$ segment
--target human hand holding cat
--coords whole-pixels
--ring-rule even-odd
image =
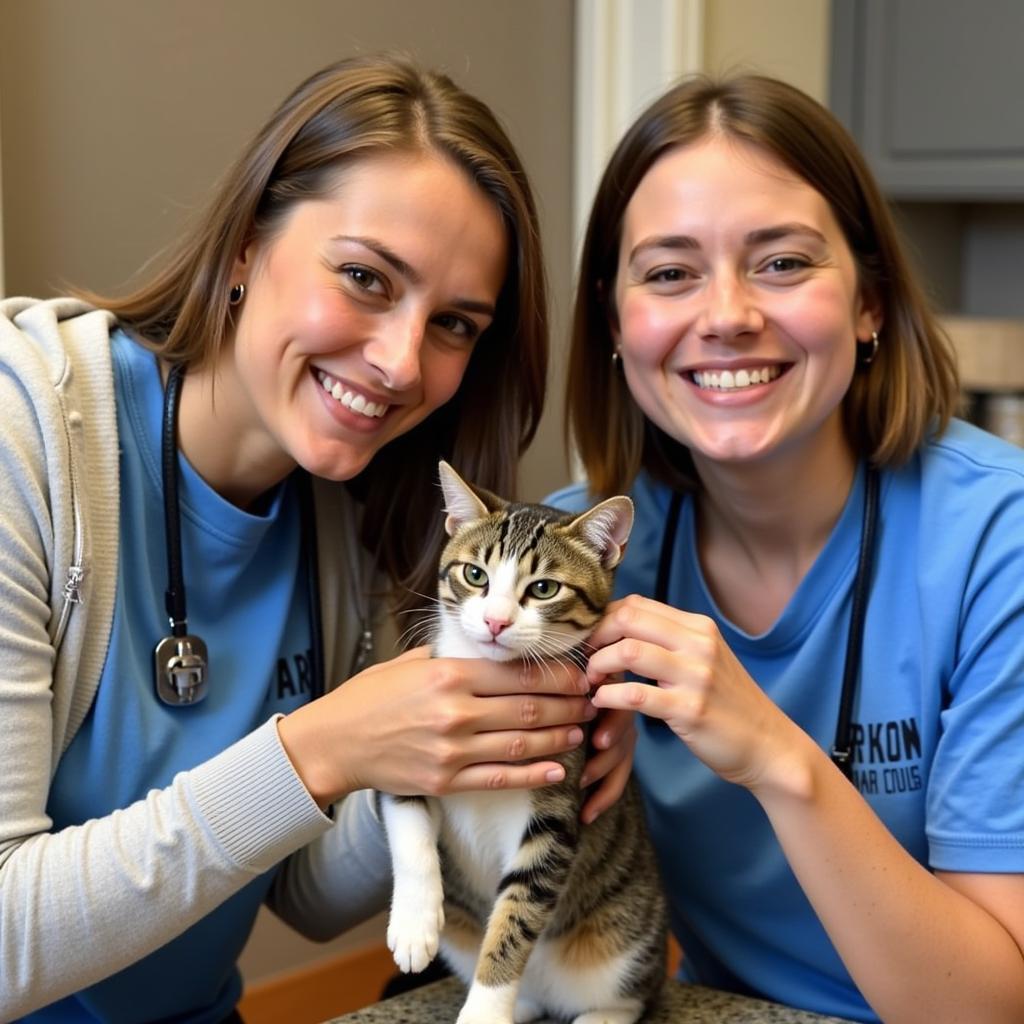
[[[776,706],[744,669],[710,618],[678,610],[647,598],[633,595],[613,603],[589,640],[597,650],[588,662],[587,677],[597,690],[592,699],[596,707],[636,711],[664,721],[701,761],[723,778],[754,791],[781,781],[790,752],[803,746],[793,740],[804,732]],[[605,681],[622,671],[655,680],[656,687],[637,682]]]
[[[588,825],[622,797],[631,772],[636,738],[633,711],[606,708],[601,710],[591,732],[591,744],[596,750],[586,762],[580,784],[585,787],[600,782],[581,807],[581,820]]]
[[[584,736],[578,725],[594,717],[595,712],[586,696],[590,686],[575,667],[554,665],[533,666],[473,659],[430,658],[427,648],[418,648],[390,661],[368,668],[325,696],[281,719],[278,728],[283,746],[307,788],[322,807],[353,791],[367,787],[397,794],[435,795],[477,789],[531,788],[562,779],[565,769],[547,758],[577,746]],[[533,763],[513,763],[537,758]]]

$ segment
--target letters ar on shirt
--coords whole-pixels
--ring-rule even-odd
[[[313,694],[312,653],[310,649],[287,656],[278,657],[276,668],[276,672],[271,681],[270,695],[271,699],[281,702],[291,701],[299,697],[309,699]]]
[[[853,782],[862,794],[897,794],[917,791],[923,787],[923,778],[920,766],[922,751],[918,722],[914,717],[892,721],[869,723],[855,723],[853,727]]]

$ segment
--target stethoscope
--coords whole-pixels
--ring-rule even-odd
[[[831,759],[848,779],[852,774],[852,715],[860,673],[864,626],[870,588],[870,581],[878,518],[879,475],[876,469],[869,467],[866,473],[862,525],[859,551],[850,616],[842,686],[833,747],[830,752]],[[664,529],[655,586],[655,599],[667,605],[668,582],[683,498],[683,492],[673,491]]]
[[[164,704],[174,707],[185,707],[197,704],[207,696],[210,680],[207,645],[199,636],[189,633],[181,545],[180,508],[178,493],[178,413],[181,383],[187,368],[179,363],[170,368],[164,395],[161,442],[161,459],[168,583],[165,593],[165,606],[172,633],[158,642],[154,650],[156,695]],[[310,617],[312,695],[314,699],[324,692],[324,676],[316,528],[311,479],[303,471],[298,478],[303,555],[306,568]]]

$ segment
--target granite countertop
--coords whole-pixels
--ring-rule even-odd
[[[849,1024],[838,1018],[796,1010],[776,1004],[693,985],[684,985],[670,980],[666,984],[659,1001],[642,1020],[641,1024],[718,1024],[723,1021],[738,1024]],[[449,978],[335,1019],[327,1024],[454,1024],[465,995],[465,989],[454,979]],[[536,1024],[552,1024],[546,1020]]]

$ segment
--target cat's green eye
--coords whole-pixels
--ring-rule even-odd
[[[469,563],[464,563],[462,567],[462,576],[466,583],[475,588],[482,588],[487,584],[488,580],[487,573],[483,569],[476,565]]]
[[[547,600],[555,596],[561,590],[561,584],[555,580],[547,579],[543,579],[532,582],[527,590],[528,595],[539,600]]]

